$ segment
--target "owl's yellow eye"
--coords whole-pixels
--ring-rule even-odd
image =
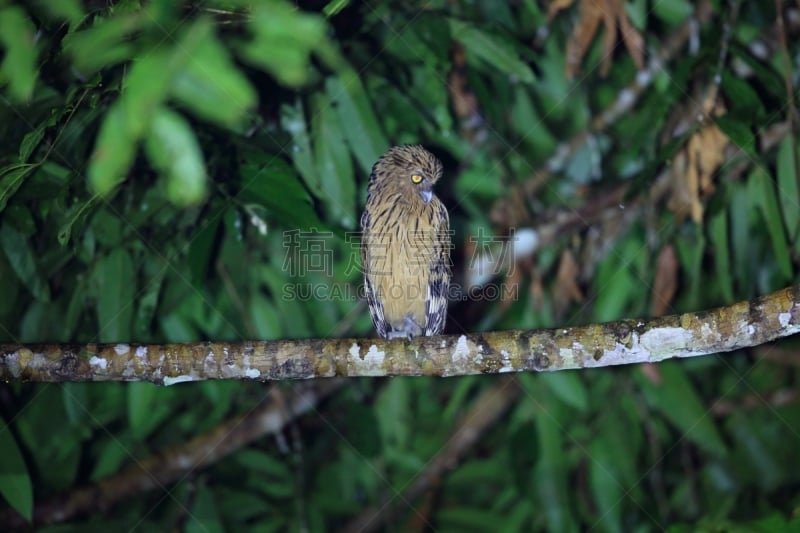
[[[423,177],[422,176],[418,174],[415,174],[411,176],[411,179],[412,183],[417,184],[421,183],[423,181]]]

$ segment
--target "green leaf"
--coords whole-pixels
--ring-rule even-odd
[[[622,440],[614,440],[596,439],[591,441],[588,451],[589,461],[589,483],[597,512],[596,521],[592,521],[597,529],[613,532],[623,532],[622,522],[623,502],[623,487],[615,474],[614,463],[617,455],[609,448],[623,446]]]
[[[134,312],[136,288],[137,284],[131,256],[125,248],[115,248],[110,254],[99,260],[95,266],[92,279],[97,296],[98,334],[100,342],[118,342],[130,340],[131,324]]]
[[[332,219],[345,228],[352,230],[355,226],[356,198],[354,172],[349,151],[345,143],[343,133],[340,129],[338,118],[327,97],[321,96],[315,99],[313,127],[314,149],[316,160],[317,173],[322,183],[323,194],[322,198]]]
[[[472,24],[451,18],[448,22],[452,36],[462,44],[467,52],[468,58],[473,57],[481,60],[486,71],[498,70],[524,83],[533,83],[535,78],[529,66],[521,60],[510,39],[481,30]]]
[[[119,102],[111,106],[104,118],[88,168],[88,178],[89,184],[93,191],[103,196],[107,195],[120,183],[124,180],[136,154],[137,141],[126,119],[126,112]]]
[[[722,74],[721,88],[728,98],[728,102],[734,107],[732,109],[737,116],[747,113],[756,117],[764,115],[764,106],[758,94],[748,81],[738,77],[726,69]]]
[[[312,206],[310,195],[303,185],[295,170],[281,158],[275,155],[253,150],[242,151],[242,163],[238,170],[242,181],[240,195],[245,202],[255,202],[267,208],[272,218],[279,221],[287,227],[306,228],[321,225],[320,221]]]
[[[294,105],[282,104],[281,109],[281,127],[290,134],[293,143],[290,152],[295,167],[313,195],[318,197],[321,193],[321,185],[311,150],[311,145],[307,122],[304,115],[302,104],[298,98]]]
[[[80,219],[87,215],[90,209],[96,204],[99,199],[99,195],[94,195],[90,198],[79,202],[71,207],[70,208],[65,216],[66,220],[60,227],[57,236],[57,240],[61,246],[66,246],[70,239],[73,225]]]
[[[361,166],[363,173],[368,174],[380,155],[387,150],[389,146],[373,110],[371,102],[357,73],[349,70],[336,77],[329,77],[326,81],[326,91],[331,104],[335,106],[339,115],[341,130],[356,160]]]
[[[588,408],[588,396],[586,388],[578,372],[554,372],[552,373],[545,373],[538,377],[540,383],[544,383],[551,391],[553,395],[557,397],[567,404],[582,412],[586,412]]]
[[[760,210],[765,220],[775,255],[775,260],[782,276],[788,281],[793,278],[793,273],[790,254],[787,243],[787,238],[776,196],[775,188],[772,179],[760,168],[755,168],[751,173],[748,179],[748,187],[753,197],[757,199]]]
[[[132,39],[127,38],[130,34],[139,30],[144,18],[140,13],[119,13],[109,18],[97,21],[87,29],[81,31],[68,33],[63,40],[63,50],[72,57],[74,67],[86,75],[90,74],[101,68],[110,66],[119,62],[129,59],[135,55],[137,49]]]
[[[778,151],[777,162],[777,180],[779,196],[784,222],[791,240],[797,242],[800,237],[800,192],[798,188],[799,170],[795,164],[800,158],[794,138],[794,136],[788,135],[781,143]]]
[[[150,326],[156,313],[158,306],[158,301],[167,268],[159,268],[158,269],[150,279],[145,284],[137,298],[138,301],[136,311],[134,325],[134,338],[140,339],[144,339],[150,334]]]
[[[4,423],[3,428],[0,428],[0,450],[4,451],[0,455],[0,493],[10,506],[24,517],[31,524],[33,513],[33,490],[28,469],[18,445],[8,425]]]
[[[194,133],[188,122],[178,114],[165,108],[159,108],[154,115],[149,133],[145,139],[145,150],[153,166],[162,172],[167,181],[167,196],[172,203],[184,207],[199,203],[206,196],[207,180],[202,152]]]
[[[717,279],[725,303],[733,303],[735,299],[734,297],[733,282],[731,271],[728,229],[728,220],[726,211],[721,211],[710,217],[708,224],[709,236],[715,252],[713,256],[716,269]]]
[[[324,19],[318,15],[305,13],[287,2],[256,3],[250,10],[249,25],[253,39],[242,47],[242,55],[249,61],[273,74],[280,83],[292,86],[299,86],[307,81],[309,74],[309,54],[316,49],[323,49],[332,46],[325,40],[326,26]]]
[[[228,127],[236,126],[245,120],[257,103],[257,93],[247,78],[235,64],[227,50],[214,34],[212,22],[204,18],[195,22],[179,43],[174,53],[180,62],[186,64],[176,72],[172,88],[173,95],[183,104],[202,117]]]
[[[35,257],[27,239],[15,228],[5,221],[0,229],[0,244],[13,270],[22,283],[28,288],[35,298],[43,302],[50,301],[50,287],[38,271]]]
[[[0,170],[0,213],[4,210],[9,200],[16,192],[25,181],[27,177],[33,169],[37,168],[37,165],[27,164],[13,164]]]
[[[0,43],[5,50],[4,58],[0,66],[0,84],[8,84],[10,94],[13,99],[19,101],[25,101],[30,99],[33,92],[38,71],[37,63],[36,30],[28,17],[22,8],[14,6],[0,8]]]
[[[225,530],[217,508],[216,499],[211,488],[207,485],[202,485],[197,490],[192,511],[188,516],[184,529],[188,533],[224,533]]]
[[[751,157],[756,159],[757,155],[756,144],[755,145],[756,138],[750,128],[750,124],[741,117],[735,117],[730,114],[714,118],[715,122],[720,129],[729,139],[733,143]]]
[[[139,440],[144,439],[153,428],[150,422],[156,406],[157,396],[156,386],[151,383],[145,382],[132,382],[127,384],[127,411],[129,427],[133,436]]]
[[[41,142],[44,136],[45,130],[49,126],[49,121],[43,121],[34,129],[26,134],[20,144],[19,153],[19,159],[21,163],[26,163],[31,155]]]
[[[167,97],[170,84],[173,74],[168,55],[164,53],[154,52],[134,62],[126,79],[120,103],[125,112],[125,123],[128,129],[128,135],[134,139],[140,139],[150,124],[151,118]]]
[[[75,25],[81,21],[85,15],[80,0],[39,0],[38,4],[42,6],[49,16],[55,19],[63,19],[69,21],[71,25]]]
[[[275,339],[280,337],[281,329],[281,321],[274,303],[257,293],[250,296],[250,305],[249,314],[256,329],[255,333],[258,339]]]
[[[727,449],[719,433],[715,422],[708,409],[701,400],[695,388],[686,376],[683,365],[675,361],[665,361],[659,365],[662,381],[657,384],[648,379],[640,372],[635,374],[649,403],[675,425],[684,437],[698,445],[702,449],[716,456],[722,456],[727,453]]]

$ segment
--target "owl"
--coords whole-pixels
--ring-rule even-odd
[[[451,247],[448,210],[431,190],[442,174],[442,164],[434,155],[421,146],[404,145],[390,148],[373,166],[369,181],[366,206],[361,218],[362,239],[361,256],[365,279],[365,291],[372,319],[379,336],[390,339],[437,335],[443,330],[446,318],[450,277],[450,251]]]

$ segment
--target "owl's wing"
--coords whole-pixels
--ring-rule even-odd
[[[432,261],[430,267],[430,277],[427,291],[426,306],[427,321],[425,335],[427,336],[438,335],[444,328],[447,312],[449,284],[451,276],[450,265],[450,255],[451,243],[449,227],[449,217],[446,207],[439,200],[435,198],[434,233],[434,247]]]
[[[366,208],[361,217],[361,254],[362,268],[364,273],[365,293],[371,317],[374,325],[379,336],[386,338],[388,329],[388,325],[385,319],[382,304],[376,296],[370,276],[371,268],[368,250],[368,244],[370,237],[371,216]]]

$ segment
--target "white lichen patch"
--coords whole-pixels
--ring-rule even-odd
[[[440,346],[440,348],[446,348],[447,344],[446,340],[442,340]]]
[[[103,370],[107,369],[108,361],[104,358],[100,358],[96,356],[92,356],[89,361],[90,366],[97,367]]]
[[[148,352],[148,350],[146,346],[138,346],[135,353],[136,357],[143,358],[147,356]]]
[[[359,347],[354,344],[349,351],[349,362],[353,369],[353,374],[363,376],[382,376],[386,374],[384,368],[385,356],[385,352],[378,349],[376,345],[371,345],[366,353],[362,358]]]
[[[640,344],[643,349],[654,354],[661,354],[668,356],[676,352],[686,352],[692,344],[694,339],[691,331],[684,328],[668,327],[650,329],[641,335]]]
[[[781,326],[782,327],[786,327],[790,324],[791,318],[791,313],[786,312],[788,313],[781,313],[778,315],[778,319]]]
[[[704,323],[700,329],[700,333],[702,338],[705,342],[714,343],[718,342],[722,340],[719,332],[711,328],[710,324]]]
[[[511,363],[510,355],[508,351],[504,350],[500,350],[501,358],[501,362],[503,366],[499,370],[498,368],[498,373],[506,373],[516,371]]]
[[[455,349],[452,355],[452,362],[457,363],[467,359],[469,355],[469,348],[467,343],[467,339],[465,335],[461,335],[458,339]]]
[[[114,350],[117,354],[117,355],[122,356],[126,354],[130,351],[130,345],[121,343],[122,344],[119,344],[115,345]]]
[[[260,377],[261,373],[258,369],[252,368],[248,368],[244,373],[247,378],[255,379]]]
[[[179,383],[186,382],[195,381],[195,377],[190,375],[181,375],[173,377],[163,377],[163,384],[166,386],[170,386]]]

